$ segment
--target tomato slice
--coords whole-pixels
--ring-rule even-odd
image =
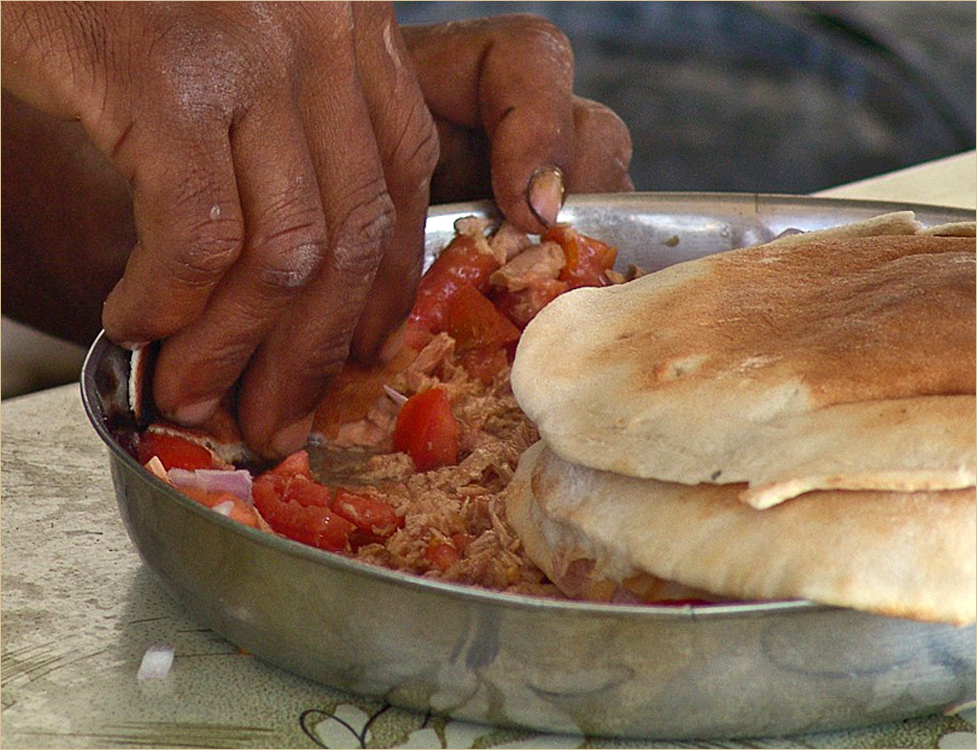
[[[252,489],[252,497],[257,510],[274,531],[290,539],[329,551],[338,552],[349,549],[349,535],[356,529],[354,524],[337,514],[328,507],[329,489],[300,475],[288,477],[273,473],[266,473],[255,480]]]
[[[337,488],[333,505],[335,512],[355,525],[361,530],[369,533],[378,537],[388,537],[404,525],[404,519],[397,514],[394,508],[390,504],[368,497],[351,492],[342,488]]]
[[[461,555],[455,546],[449,543],[442,542],[438,542],[429,546],[424,553],[425,559],[440,571],[445,572],[461,559]]]
[[[520,329],[524,329],[540,310],[558,296],[570,288],[567,282],[554,279],[546,279],[538,281],[529,287],[518,291],[511,291],[504,289],[494,291],[492,301],[501,312]]]
[[[306,450],[302,449],[290,455],[283,460],[274,468],[267,473],[283,477],[302,476],[308,479],[312,479],[308,453]]]
[[[462,235],[456,237],[437,257],[420,281],[415,304],[409,317],[407,343],[417,348],[424,343],[424,333],[435,334],[441,331],[444,314],[449,301],[462,288],[469,285],[477,289],[486,289],[492,273],[500,267],[494,256],[480,251],[473,236]]]
[[[617,252],[616,248],[582,234],[568,225],[558,225],[548,230],[541,238],[545,241],[554,241],[561,245],[566,259],[566,264],[560,273],[559,279],[567,283],[569,289],[585,286],[603,286],[609,284],[604,272],[613,267]]]
[[[393,436],[394,450],[409,453],[417,471],[424,471],[456,463],[458,456],[458,438],[461,427],[452,412],[447,393],[443,388],[437,387],[415,394],[404,403],[398,415]]]
[[[486,385],[491,384],[496,374],[502,371],[511,362],[507,349],[488,347],[468,350],[459,355],[459,362],[469,375]]]
[[[190,470],[216,468],[216,463],[213,454],[208,448],[181,437],[165,433],[147,431],[140,435],[137,451],[138,460],[144,465],[154,456],[158,457],[165,469],[176,468]]]
[[[257,516],[254,511],[248,504],[232,493],[228,492],[210,492],[194,487],[182,487],[178,490],[191,499],[209,508],[214,508],[227,502],[231,502],[231,509],[228,515],[231,519],[255,528],[259,526]]]
[[[500,348],[519,339],[520,331],[511,321],[498,311],[491,301],[471,285],[467,284],[458,289],[456,293],[447,301],[443,317],[443,330],[455,340],[457,351],[462,352],[478,348]]]

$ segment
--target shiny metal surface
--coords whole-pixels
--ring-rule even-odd
[[[124,448],[135,426],[127,407],[128,354],[102,337],[95,342],[83,370],[82,393],[88,415],[108,449],[121,518],[144,560],[200,622],[267,661],[341,689],[384,698],[396,705],[471,720],[559,732],[675,739],[786,734],[856,726],[930,713],[974,698],[976,629],[917,623],[795,601],[685,608],[638,607],[535,600],[435,582],[367,566],[239,525],[187,499],[143,470]],[[650,271],[675,262],[771,238],[787,228],[814,229],[909,206],[925,224],[974,218],[968,211],[891,204],[773,196],[678,194],[581,196],[568,202],[561,219],[618,246],[620,263],[638,262]],[[428,224],[428,253],[433,254],[450,238],[455,218],[492,211],[483,203],[433,208]]]

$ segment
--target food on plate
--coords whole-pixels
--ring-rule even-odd
[[[137,454],[143,465],[155,459],[158,475],[195,500],[243,522],[316,547],[394,569],[513,592],[563,596],[529,559],[505,520],[501,494],[511,478],[521,453],[539,437],[515,402],[509,384],[510,363],[522,329],[543,306],[564,291],[588,285],[608,285],[616,250],[567,226],[556,226],[536,241],[505,223],[494,229],[488,220],[468,218],[458,221],[454,240],[440,253],[421,280],[416,303],[404,328],[393,339],[396,350],[376,369],[362,369],[350,364],[334,379],[317,410],[308,451],[300,451],[268,471],[244,447],[229,401],[200,428],[187,428],[153,418],[151,404],[145,403],[153,364],[147,350],[138,351],[133,362],[133,410],[149,423],[140,435]],[[213,484],[213,474],[234,474],[235,466],[260,468],[250,489],[250,506],[245,513],[229,486]]]
[[[623,593],[639,599],[674,583],[729,598],[801,598],[892,615],[965,624],[975,620],[975,249],[973,225],[928,231],[899,216],[873,221],[868,229],[896,234],[866,234],[864,225],[802,235],[683,263],[598,294],[586,289],[553,301],[526,327],[512,371],[513,393],[543,438],[524,455],[507,495],[508,518],[532,558],[567,595],[598,599]]]
[[[259,464],[242,443],[230,401],[200,428],[183,428],[156,418],[146,396],[153,366],[147,349],[133,355],[132,408],[144,424],[135,453],[147,468],[200,503],[241,522],[303,543],[392,569],[509,592],[625,603],[699,603],[748,599],[801,598],[892,615],[961,624],[974,621],[975,455],[974,422],[974,224],[924,227],[905,211],[864,222],[805,233],[789,232],[766,244],[689,261],[654,273],[615,271],[616,249],[562,224],[537,239],[473,216],[456,223],[456,236],[425,272],[411,317],[389,343],[385,364],[369,370],[347,365],[332,382],[316,413],[310,445],[272,468]]]

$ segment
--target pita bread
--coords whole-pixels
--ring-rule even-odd
[[[811,493],[763,512],[739,503],[736,486],[706,485],[692,486],[641,479],[586,468],[563,460],[540,441],[524,454],[506,496],[508,520],[523,541],[528,555],[560,586],[575,563],[586,560],[592,582],[622,582],[642,575],[740,599],[803,598],[826,604],[927,621],[967,624],[975,620],[975,568],[977,531],[974,488],[937,492],[824,491]]]
[[[975,485],[974,393],[975,389],[975,244],[972,238],[910,235],[779,242],[723,253],[676,265],[617,287],[576,290],[553,300],[524,331],[512,372],[512,387],[521,407],[535,421],[548,445],[566,460],[593,468],[677,483],[750,483],[743,499],[764,508],[815,488],[933,490]]]

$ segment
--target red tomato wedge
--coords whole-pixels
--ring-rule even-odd
[[[456,547],[451,544],[442,542],[438,542],[428,547],[425,551],[424,556],[432,566],[436,567],[440,572],[445,572],[462,558]]]
[[[302,476],[308,479],[312,479],[308,453],[304,449],[296,452],[290,455],[283,460],[274,468],[267,473],[285,477],[298,476]]]
[[[164,433],[152,432],[145,432],[140,435],[137,451],[138,460],[144,465],[154,456],[158,457],[165,469],[176,468],[190,470],[215,468],[214,457],[210,450],[205,447],[181,437]]]
[[[287,477],[272,473],[266,473],[255,480],[252,491],[255,508],[274,530],[285,537],[329,551],[337,552],[346,550],[349,545],[349,536],[356,528],[354,524],[334,512],[328,505],[330,490],[300,475]]]
[[[603,286],[609,282],[603,273],[613,266],[617,252],[616,248],[584,235],[567,225],[558,225],[550,229],[542,236],[541,240],[557,242],[562,248],[567,261],[558,278],[567,283],[569,289],[585,286]]]
[[[407,342],[415,348],[424,343],[424,334],[435,334],[441,331],[444,313],[449,301],[463,287],[469,285],[477,289],[487,288],[489,277],[500,266],[494,256],[480,251],[474,237],[462,235],[455,238],[438,256],[420,281],[416,300],[408,322]]]
[[[394,450],[409,453],[417,471],[424,471],[456,463],[458,456],[458,440],[460,426],[452,411],[446,391],[442,388],[433,388],[413,395],[403,404],[397,418],[393,436]]]
[[[460,287],[454,295],[448,300],[444,310],[442,323],[444,331],[454,339],[459,352],[477,349],[500,348],[519,339],[520,331],[511,321],[498,311],[491,301],[471,285],[467,284]]]
[[[502,289],[494,291],[492,297],[495,306],[511,321],[520,329],[524,329],[528,324],[543,307],[561,294],[570,288],[567,282],[554,279],[543,279],[524,289],[516,291]]]
[[[335,512],[355,525],[361,530],[379,537],[385,537],[391,535],[396,529],[404,527],[404,519],[397,514],[394,508],[390,504],[348,491],[342,488],[337,488],[333,505]]]

